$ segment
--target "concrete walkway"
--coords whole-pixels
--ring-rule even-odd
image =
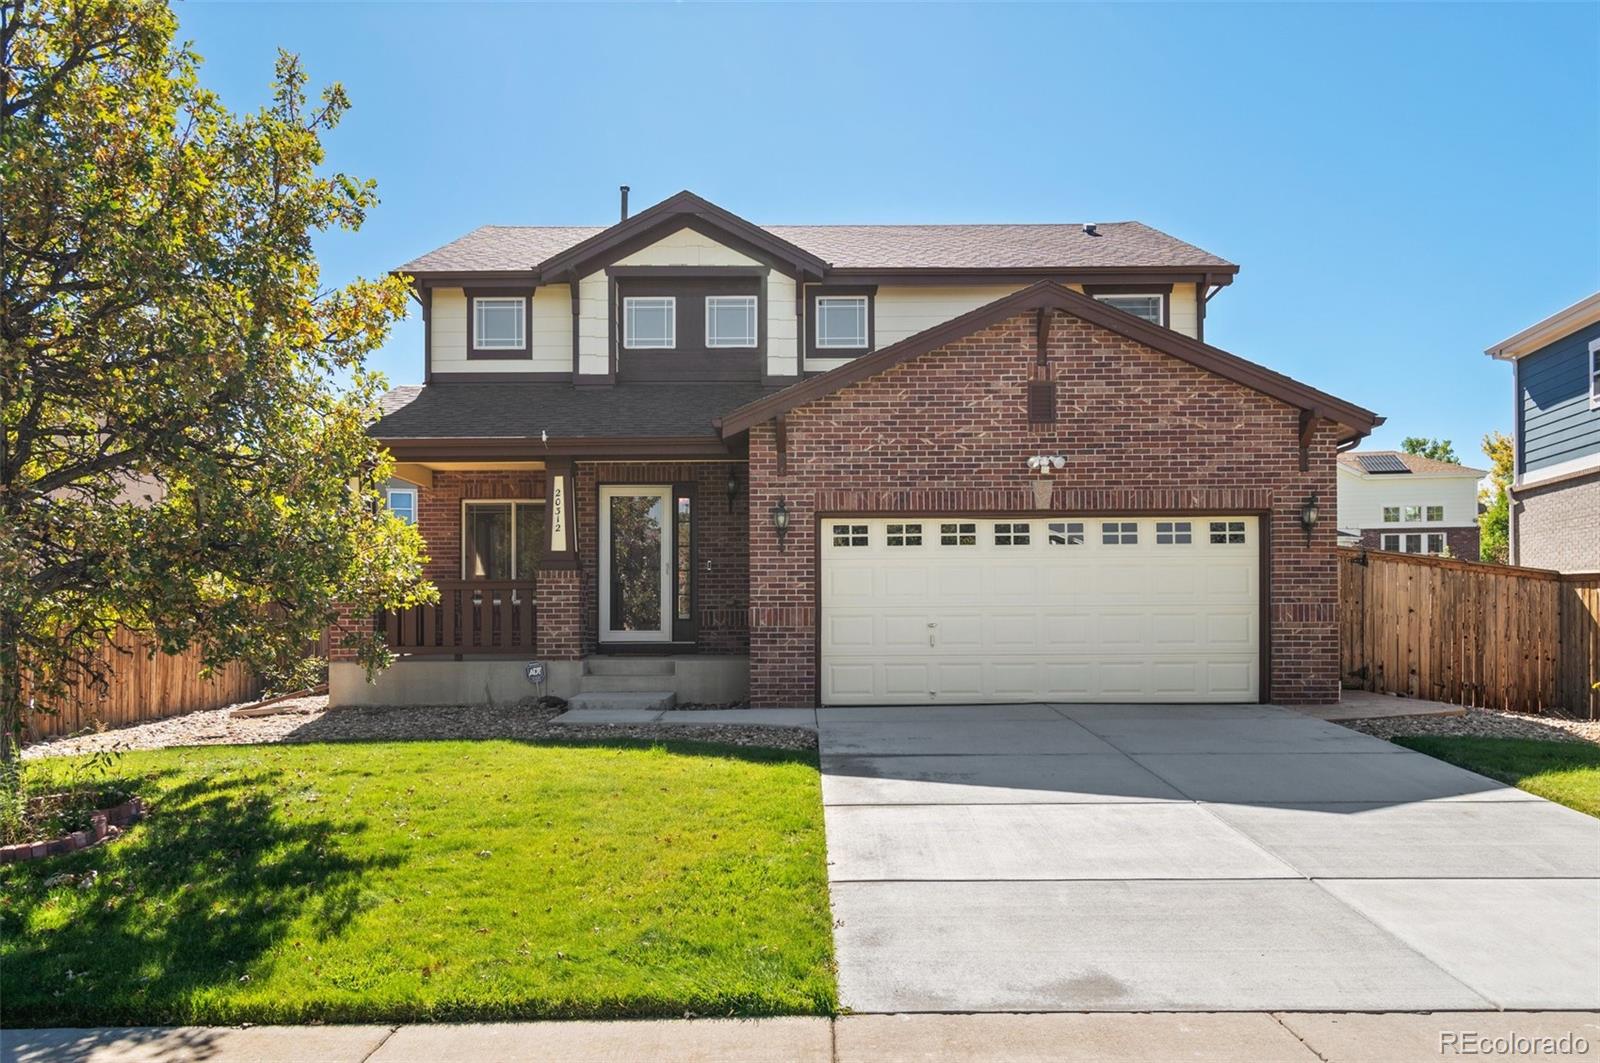
[[[742,1020],[523,1023],[519,1024],[0,1031],[2,1063],[310,1063],[451,1063],[563,1061],[574,1063],[634,1063],[639,1060],[706,1063],[882,1063],[919,1060],[1094,1061],[1098,1063],[1137,1063],[1180,1059],[1210,1063],[1269,1060],[1279,1063],[1362,1063],[1466,1057],[1487,1061],[1548,1057],[1589,1059],[1600,1053],[1600,1013],[1462,1013],[1442,1014],[1056,1014],[890,1015]],[[1536,1051],[1541,1040],[1567,1049]]]
[[[558,724],[619,724],[632,725],[656,723],[676,725],[728,725],[790,727],[814,730],[817,725],[817,710],[799,708],[747,709],[670,710],[621,708],[617,709],[584,709],[570,710],[553,718],[550,722]]]
[[[819,710],[819,738],[841,1004],[858,1013],[1061,1011],[1359,1011],[1600,1008],[1600,821],[1356,731],[1272,706],[1018,706]]]

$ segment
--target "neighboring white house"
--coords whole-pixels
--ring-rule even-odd
[[[1408,553],[1444,554],[1465,560],[1479,559],[1478,486],[1486,471],[1397,451],[1358,451],[1341,454],[1338,462],[1337,501],[1339,544]]]

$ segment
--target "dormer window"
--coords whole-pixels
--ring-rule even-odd
[[[754,295],[712,295],[705,298],[705,335],[707,348],[756,348],[758,338],[757,315],[758,297]]]
[[[624,335],[623,344],[626,349],[659,349],[670,350],[676,347],[676,297],[628,297],[623,300]]]
[[[528,356],[528,317],[529,301],[528,296],[469,292],[471,307],[469,318],[469,358],[519,358]]]
[[[1157,293],[1144,294],[1136,293],[1133,294],[1110,294],[1093,296],[1099,301],[1156,325],[1163,325],[1165,320],[1165,295]]]
[[[818,350],[862,350],[868,346],[868,297],[864,295],[818,296],[815,301],[816,346]]]

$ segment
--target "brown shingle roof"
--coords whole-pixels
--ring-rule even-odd
[[[1363,472],[1357,457],[1367,455],[1391,455],[1401,461],[1410,472],[1421,474],[1469,474],[1479,477],[1487,474],[1487,470],[1479,469],[1394,450],[1361,450],[1341,452],[1338,456],[1339,463],[1357,472]]]
[[[711,442],[719,438],[714,422],[724,414],[773,392],[773,388],[757,382],[684,383],[631,383],[614,387],[575,388],[571,383],[514,381],[502,383],[458,383],[394,388],[379,400],[383,415],[368,431],[379,439],[538,438],[545,432],[553,441],[596,437],[683,438],[702,437]]]
[[[1138,222],[1098,223],[1093,237],[1077,224],[875,225],[766,226],[764,230],[829,262],[836,269],[1051,269],[1139,267],[1164,268],[1203,267],[1234,270],[1233,263]],[[531,270],[550,257],[606,230],[591,226],[484,226],[399,268],[409,273]]]

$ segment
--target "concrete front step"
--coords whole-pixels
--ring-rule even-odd
[[[674,676],[617,674],[587,675],[577,677],[578,694],[597,693],[641,693],[658,692],[665,686],[675,686]]]
[[[639,656],[591,656],[583,660],[583,675],[590,676],[671,676],[676,675],[676,662],[670,658]]]
[[[627,710],[660,711],[674,708],[677,700],[675,693],[668,691],[597,691],[577,694],[568,701],[569,711],[604,710],[608,711]]]

